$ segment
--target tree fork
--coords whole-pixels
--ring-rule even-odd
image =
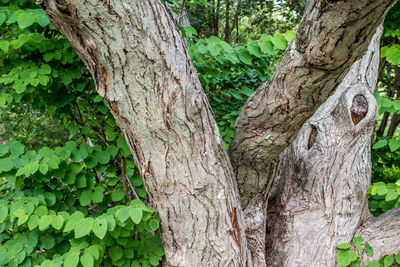
[[[395,1],[390,0],[340,1],[327,1],[309,0],[294,40],[289,44],[281,63],[269,81],[259,87],[255,93],[249,98],[237,120],[235,127],[235,134],[229,149],[232,163],[238,182],[242,204],[246,218],[246,231],[250,246],[258,266],[263,266],[266,222],[266,203],[274,176],[275,167],[279,154],[293,141],[302,125],[333,92],[341,82],[352,64],[364,54],[377,28],[382,22],[387,11]]]
[[[364,53],[375,29],[394,0],[343,1],[313,0],[308,2],[306,11],[295,38],[286,52],[281,65],[270,81],[264,85],[250,98],[239,117],[234,140],[230,150],[234,167],[232,166],[206,98],[180,33],[165,7],[159,0],[117,0],[113,1],[73,0],[40,0],[39,4],[45,10],[53,25],[64,35],[89,69],[95,81],[97,91],[108,101],[110,109],[125,136],[142,176],[151,201],[160,216],[167,266],[253,266],[252,258],[249,254],[249,249],[256,260],[254,266],[265,266],[264,252],[265,248],[265,202],[274,174],[276,158],[293,139],[303,123],[334,90],[351,65]],[[237,183],[239,180],[241,197],[248,215],[254,210],[254,221],[245,225],[244,214],[239,198]],[[253,233],[247,246],[245,231]]]

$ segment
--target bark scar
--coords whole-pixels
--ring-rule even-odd
[[[237,221],[236,207],[232,209],[231,216],[231,221],[233,229],[231,232],[231,234],[235,242],[239,247],[240,245],[240,238],[238,226]]]

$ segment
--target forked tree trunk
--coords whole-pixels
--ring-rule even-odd
[[[235,126],[235,135],[229,150],[233,166],[237,177],[246,223],[246,231],[250,249],[256,266],[265,266],[265,253],[266,205],[269,191],[275,175],[277,160],[280,153],[293,141],[302,125],[330,95],[334,92],[353,63],[364,54],[377,27],[383,20],[385,13],[394,1],[329,1],[309,0],[297,33],[293,41],[289,44],[281,63],[269,81],[261,86],[249,99],[244,106]]]
[[[377,84],[381,28],[379,29],[372,40],[368,50],[362,59],[355,63],[335,92],[302,127],[296,139],[281,156],[276,180],[271,193],[271,199],[276,213],[268,218],[269,232],[267,239],[267,266],[335,266],[337,245],[346,242],[350,242],[368,210],[368,202],[367,189],[370,183],[371,169],[370,152],[377,106],[373,95]]]
[[[142,176],[151,201],[160,216],[162,236],[166,253],[165,266],[265,266],[265,206],[269,188],[274,176],[272,170],[276,158],[292,141],[302,125],[329,96],[341,82],[351,65],[364,54],[376,29],[394,0],[362,0],[358,1],[310,0],[296,36],[286,52],[281,65],[270,81],[259,88],[247,103],[239,117],[234,140],[230,150],[233,159],[229,159],[212,113],[180,33],[163,4],[157,0],[38,0],[41,7],[45,9],[52,23],[66,37],[88,68],[95,80],[97,91],[108,101],[110,109],[126,138]],[[344,110],[338,108],[337,120],[341,120],[340,113],[347,114]],[[335,213],[332,219],[341,221],[343,216]],[[372,100],[367,93],[363,91],[369,104]],[[354,129],[358,129],[365,124],[362,120]],[[367,113],[369,117],[373,111],[372,106]],[[238,187],[237,180],[240,184],[240,197]],[[315,203],[310,199],[310,207]],[[331,205],[341,205],[336,202]]]

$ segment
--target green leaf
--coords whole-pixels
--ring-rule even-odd
[[[393,265],[394,261],[394,258],[391,257],[387,255],[385,256],[383,261],[384,267],[388,267]]]
[[[28,220],[29,216],[25,214],[20,217],[19,218],[17,224],[18,222],[18,226],[19,226],[23,224]]]
[[[51,236],[44,236],[46,237],[41,237],[40,240],[40,247],[44,249],[50,249],[54,247],[55,243],[55,238]]]
[[[130,215],[130,211],[129,207],[124,207],[119,209],[118,209],[115,215],[116,215],[117,218],[122,222],[126,221],[129,217]]]
[[[46,13],[41,13],[43,14],[37,14],[35,17],[37,23],[42,27],[46,27],[50,22],[46,15],[44,14]]]
[[[220,53],[222,49],[221,45],[218,43],[213,42],[211,43],[210,43],[207,47],[210,52],[210,54],[214,57],[218,56]]]
[[[0,26],[5,22],[6,18],[6,14],[2,13],[0,13]]]
[[[110,248],[109,249],[108,254],[114,262],[115,261],[116,261],[122,258],[123,256],[123,251],[121,247],[115,246]]]
[[[102,202],[104,197],[103,192],[104,191],[100,190],[96,187],[94,191],[91,194],[92,201],[95,203],[100,203]]]
[[[362,240],[363,240],[361,236],[357,236],[353,238],[352,241],[353,242],[355,246],[358,251],[362,251],[363,249],[362,245],[361,244]]]
[[[385,197],[385,201],[389,201],[396,200],[398,198],[399,194],[397,191],[393,189],[389,189]]]
[[[165,255],[165,251],[163,247],[157,247],[155,250],[155,254],[160,257],[164,256]]]
[[[94,245],[92,245],[88,247],[85,251],[85,253],[89,253],[92,257],[95,260],[99,259],[100,254],[99,251],[99,249]]]
[[[251,43],[247,45],[247,50],[248,48],[249,53],[257,57],[259,57],[263,56],[263,54],[260,49],[260,48],[257,43],[253,42],[255,43]]]
[[[75,234],[75,238],[80,238],[87,235],[91,232],[93,226],[93,222],[92,219],[86,218],[81,220],[75,225],[74,230]]]
[[[337,254],[337,261],[339,266],[347,266],[351,264],[352,262],[357,260],[358,258],[357,254],[354,252],[346,250],[340,250]]]
[[[79,261],[79,253],[80,253],[79,249],[73,248],[71,250],[66,257],[64,263],[64,267],[76,267],[78,265]]]
[[[19,142],[14,140],[10,140],[7,144],[8,144],[10,151],[12,155],[18,156],[24,153],[24,145]]]
[[[46,173],[47,173],[49,168],[47,164],[46,163],[42,163],[41,165],[40,163],[39,170],[44,176]]]
[[[7,202],[6,202],[1,203],[0,201],[0,223],[2,223],[8,216],[8,209]]]
[[[159,227],[159,222],[157,220],[153,219],[152,218],[149,222],[149,224],[150,228],[154,231],[158,229]]]
[[[378,195],[382,196],[387,194],[388,192],[388,190],[386,186],[379,186],[377,190]]]
[[[270,39],[274,45],[276,47],[281,50],[282,50],[286,49],[287,43],[287,42],[283,35],[279,34],[280,33],[275,33],[273,37],[270,38]]]
[[[13,159],[9,157],[10,158],[0,159],[0,171],[5,172],[7,172],[13,169],[14,165]]]
[[[17,21],[20,28],[23,29],[32,25],[35,21],[35,17],[27,13],[23,12],[18,15]]]
[[[392,152],[393,152],[399,149],[400,147],[400,140],[392,139],[390,139],[389,142],[389,147],[391,151]]]
[[[129,214],[132,220],[135,224],[139,224],[142,219],[143,215],[143,213],[142,208],[141,208],[137,205],[134,207],[130,207],[130,211]]]
[[[61,229],[64,223],[64,217],[60,215],[56,215],[58,216],[53,217],[51,221],[51,224],[54,229],[59,230]]]
[[[114,141],[116,139],[117,135],[117,133],[112,129],[107,129],[105,132],[107,139],[108,140],[110,141]]]
[[[352,246],[348,243],[344,243],[339,245],[336,247],[339,249],[348,249]]]
[[[30,230],[32,231],[34,229],[38,226],[40,218],[36,215],[31,215],[29,219],[27,224],[29,229]]]
[[[238,52],[238,56],[240,60],[244,63],[248,65],[252,65],[252,60],[250,55],[247,50],[242,50]]]
[[[0,42],[0,48],[4,53],[8,53],[9,52],[10,42],[9,42],[5,40],[4,40]]]
[[[51,222],[51,216],[49,215],[44,215],[44,216],[40,218],[39,223],[39,230],[42,231],[46,230],[49,226]]]
[[[92,267],[94,265],[94,261],[92,255],[89,253],[85,253],[80,257],[80,261],[84,267]]]
[[[107,152],[105,151],[101,151],[97,153],[96,158],[99,163],[103,164],[107,164],[109,162],[110,158],[110,154]]]
[[[262,40],[259,42],[259,46],[261,50],[264,54],[273,54],[274,52],[273,44],[272,43],[270,39],[269,38],[267,39]]]
[[[398,254],[395,254],[395,258],[397,263],[400,264],[400,253],[396,253]]]
[[[366,242],[365,245],[365,249],[367,253],[368,256],[372,257],[374,255],[374,251],[372,247],[367,243],[369,242]]]
[[[368,267],[381,267],[381,264],[376,260],[374,260],[370,262],[367,266]]]
[[[98,219],[94,220],[92,228],[93,233],[100,239],[102,239],[104,238],[108,228],[106,219],[101,218],[96,218]]]
[[[153,255],[152,255],[148,258],[150,263],[150,264],[154,266],[159,266],[159,262],[161,259],[160,257]]]
[[[378,149],[386,146],[388,142],[386,141],[388,140],[380,140],[374,144],[372,148],[374,149]]]
[[[123,191],[121,190],[114,190],[111,194],[111,198],[113,202],[117,202],[122,200],[124,197],[125,196]]]
[[[91,202],[91,196],[92,194],[90,190],[85,190],[81,192],[79,199],[80,204],[83,206],[88,206]]]
[[[108,153],[109,153],[112,158],[114,158],[118,152],[118,148],[116,147],[117,146],[112,145],[108,146],[106,150],[107,152]]]
[[[293,40],[295,36],[295,32],[294,32],[290,30],[286,31],[285,35],[285,39],[289,42]]]
[[[103,217],[106,219],[107,223],[107,229],[108,231],[112,231],[114,230],[116,226],[116,222],[114,218],[114,216],[108,214]]]
[[[38,69],[38,74],[50,74],[51,72],[51,67],[47,64],[42,64],[39,70]]]
[[[40,217],[44,217],[43,216],[48,214],[48,210],[47,207],[43,206],[38,206],[40,207],[37,207],[34,213],[35,214]]]

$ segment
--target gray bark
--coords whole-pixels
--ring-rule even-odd
[[[336,254],[336,246],[342,243],[351,241],[365,214],[369,214],[367,190],[370,183],[371,169],[370,152],[372,135],[374,130],[377,105],[373,95],[377,84],[381,28],[379,29],[372,40],[369,49],[362,59],[354,64],[336,91],[303,126],[294,142],[281,156],[276,182],[271,193],[277,210],[277,216],[268,218],[270,232],[267,239],[267,266],[335,266]]]
[[[246,230],[250,248],[259,266],[263,266],[265,237],[266,204],[269,189],[271,185],[278,156],[293,140],[303,124],[334,91],[340,83],[352,64],[363,55],[376,29],[383,19],[386,12],[394,2],[390,0],[336,1],[326,1],[309,0],[304,15],[296,35],[286,51],[281,63],[269,81],[261,86],[245,105],[235,125],[235,136],[229,149],[232,162],[238,181],[242,204],[246,218]]]

